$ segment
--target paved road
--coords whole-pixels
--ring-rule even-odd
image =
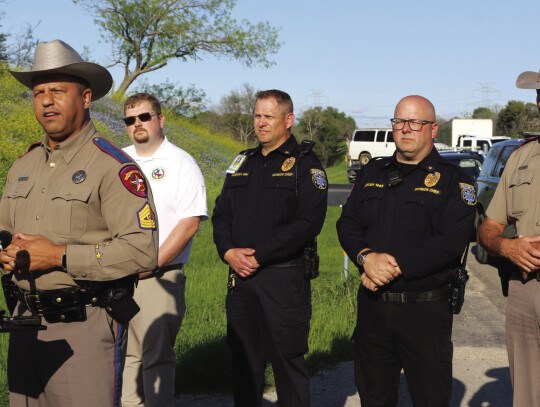
[[[504,318],[505,300],[500,291],[500,285],[496,270],[492,267],[478,264],[474,258],[475,244],[473,244],[468,259],[468,267],[470,278],[467,288],[465,303],[461,313],[455,317],[453,335],[454,355],[452,407],[507,407],[512,405],[510,378],[504,340]],[[332,369],[321,371],[311,379],[312,407],[361,407],[354,383],[352,362],[345,362]],[[175,399],[175,407],[233,407],[231,395],[216,396],[199,395],[183,395]],[[399,407],[412,407],[405,380],[402,374]],[[274,392],[268,392],[262,407],[277,407],[276,396]]]

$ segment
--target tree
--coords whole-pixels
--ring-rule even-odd
[[[15,36],[16,41],[8,46],[8,60],[12,67],[19,69],[30,68],[33,63],[33,52],[40,39],[34,38],[34,31],[39,25],[41,21],[37,21],[39,22],[34,26],[27,23],[20,35]]]
[[[499,135],[518,137],[524,132],[529,131],[538,131],[540,128],[540,122],[538,116],[538,109],[536,105],[532,103],[525,103],[520,101],[510,100],[504,108],[500,110],[497,120],[497,131]]]
[[[346,152],[346,140],[356,126],[354,119],[345,115],[343,112],[339,112],[336,108],[328,107],[324,110],[320,107],[315,107],[305,111],[299,120],[298,127],[300,131],[304,136],[316,142],[314,149],[322,163],[325,167],[334,165],[334,163],[343,158]]]
[[[276,53],[281,45],[277,40],[277,29],[270,26],[268,22],[251,23],[246,20],[238,22],[231,16],[231,11],[237,0],[73,0],[75,4],[80,4],[96,17],[95,22],[100,26],[103,38],[112,45],[112,61],[110,66],[119,65],[124,66],[124,77],[116,93],[122,96],[138,76],[165,67],[170,59],[178,59],[184,61],[201,59],[203,54],[228,57],[239,60],[248,66],[259,65],[267,67],[274,64],[267,57]]]
[[[491,108],[483,107],[478,107],[473,111],[472,118],[475,119],[490,119],[495,120],[497,117],[497,113],[490,109]]]
[[[253,114],[256,102],[256,89],[248,83],[244,83],[240,89],[231,91],[231,93],[222,97],[220,101],[219,112],[222,116],[222,120],[227,129],[245,145],[254,138],[255,132],[253,120]]]
[[[167,79],[164,83],[150,85],[146,80],[137,87],[136,92],[142,92],[151,94],[159,100],[162,107],[178,115],[189,117],[193,117],[200,113],[205,109],[206,93],[201,89],[196,88],[193,84],[184,89],[178,83],[174,84]]]

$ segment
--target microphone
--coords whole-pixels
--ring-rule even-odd
[[[12,240],[12,235],[9,231],[3,230],[1,231],[0,232],[0,250],[4,250],[7,246],[9,246]]]

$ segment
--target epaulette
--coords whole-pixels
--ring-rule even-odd
[[[540,139],[537,135],[536,137],[532,137],[527,139],[520,144],[516,149],[517,150],[526,144],[534,140],[538,140],[539,143],[540,141]]]
[[[257,148],[250,148],[252,149],[247,149],[240,152],[239,154],[247,155],[245,156],[247,157],[251,157],[257,150]]]
[[[131,158],[121,150],[106,139],[101,137],[94,137],[93,142],[100,150],[106,153],[115,159],[122,164],[132,162]]]
[[[32,144],[31,144],[28,148],[26,152],[20,156],[18,157],[21,158],[31,151],[32,150],[38,146],[41,145],[41,142],[37,142]]]

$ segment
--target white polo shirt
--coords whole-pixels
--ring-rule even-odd
[[[180,148],[172,144],[165,138],[162,143],[156,151],[153,156],[139,157],[133,145],[127,147],[123,149],[140,166],[150,185],[153,195],[158,218],[159,236],[160,245],[164,242],[180,220],[184,218],[198,216],[203,221],[208,219],[208,215],[205,184],[201,171],[192,156]],[[184,250],[168,264],[187,263],[192,245],[192,239]]]

